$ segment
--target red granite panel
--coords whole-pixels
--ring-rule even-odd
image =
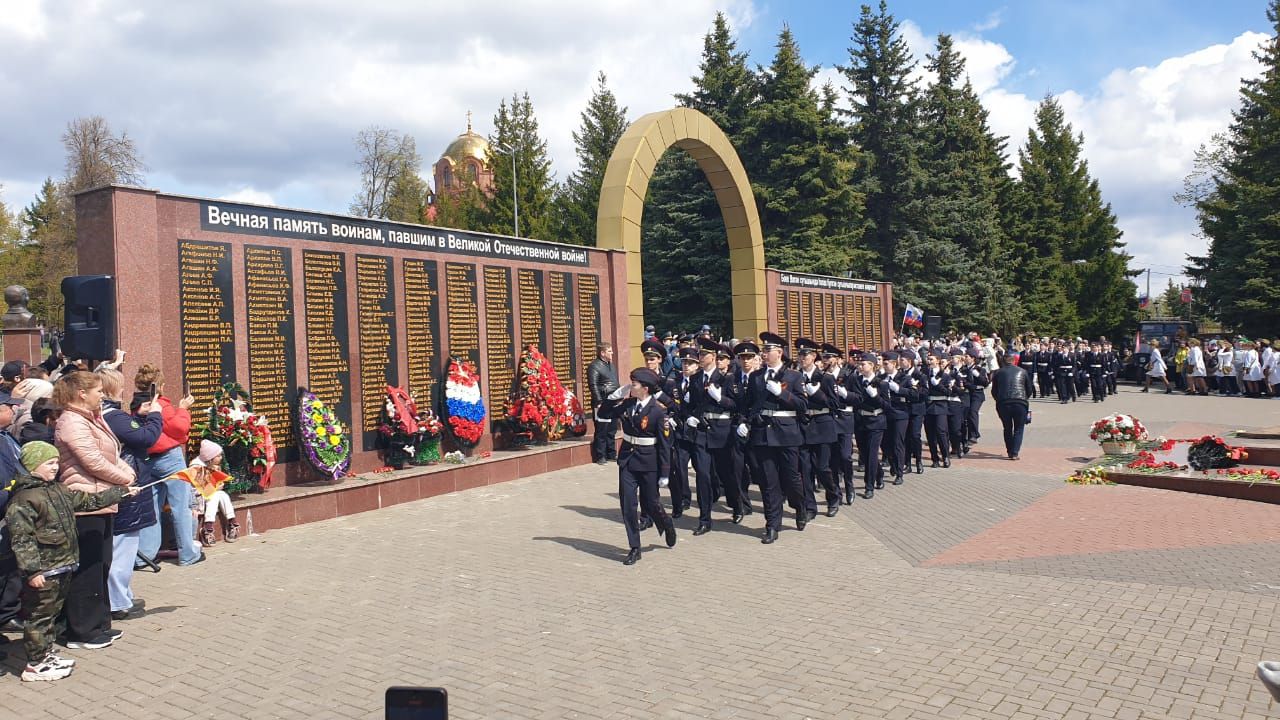
[[[425,498],[453,492],[456,488],[456,470],[441,471],[420,476],[419,481],[421,492],[420,497]]]
[[[545,453],[548,472],[552,472],[565,469],[571,466],[571,451],[567,448],[557,448]]]
[[[519,476],[518,457],[510,457],[494,463],[489,466],[490,470],[489,475],[489,484],[494,484],[516,480]]]
[[[337,516],[343,516],[373,510],[379,508],[379,494],[377,486],[367,486],[338,490],[335,494],[337,506]]]
[[[422,497],[419,490],[419,477],[409,477],[379,485],[381,502],[382,507],[413,501]]]
[[[481,466],[464,466],[454,471],[456,474],[456,490],[466,490],[487,485],[488,471]]]
[[[292,502],[281,502],[249,508],[243,511],[242,523],[244,531],[248,533],[248,514],[252,512],[253,528],[255,533],[261,533],[271,530],[289,527],[298,524]]]
[[[298,498],[294,503],[294,510],[298,524],[330,519],[338,516],[336,493],[326,493]]]
[[[547,472],[547,464],[546,453],[538,453],[519,458],[519,477],[529,477]]]

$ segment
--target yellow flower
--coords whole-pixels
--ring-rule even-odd
[[[323,419],[322,415],[318,413],[314,413],[310,416],[312,420],[317,423],[321,422]]]
[[[324,438],[326,434],[325,428],[322,426],[316,427],[315,433],[318,438]]]
[[[331,445],[336,445],[340,444],[341,440],[340,436],[334,435],[329,437],[329,441]]]

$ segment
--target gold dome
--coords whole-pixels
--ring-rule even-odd
[[[488,161],[489,144],[485,138],[471,131],[470,113],[468,113],[467,131],[460,135],[446,148],[441,157],[451,159],[456,166],[461,167],[466,159],[473,158],[479,161],[482,167],[486,166]]]

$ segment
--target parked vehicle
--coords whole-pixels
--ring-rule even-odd
[[[1182,320],[1177,318],[1154,318],[1139,323],[1133,346],[1133,353],[1122,369],[1121,377],[1138,383],[1146,373],[1150,358],[1150,341],[1154,339],[1159,341],[1159,347],[1162,357],[1170,363],[1176,350],[1175,345],[1178,340],[1186,340],[1196,336],[1198,327],[1195,322]]]

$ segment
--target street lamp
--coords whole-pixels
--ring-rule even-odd
[[[516,168],[516,160],[515,151],[513,147],[500,143],[494,143],[494,146],[501,151],[506,152],[511,156],[512,165],[513,185],[512,192],[513,198],[514,234],[516,238],[520,236],[519,227],[518,200],[517,187],[518,189],[518,178]]]

